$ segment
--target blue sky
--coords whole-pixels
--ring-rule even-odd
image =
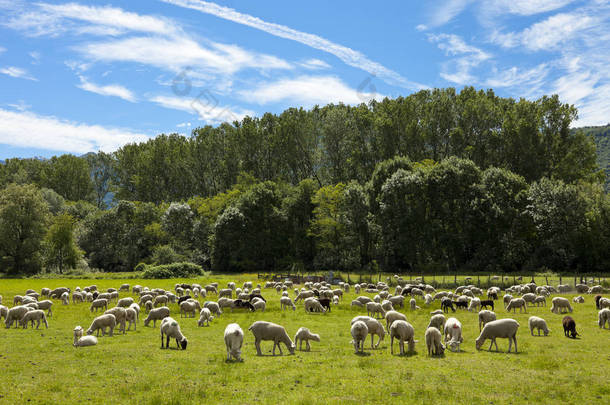
[[[0,158],[41,156],[102,150],[111,152],[126,143],[142,141],[161,133],[189,133],[197,127],[269,112],[278,113],[289,107],[342,102],[349,104],[409,94],[424,88],[473,86],[494,89],[498,95],[533,99],[552,92],[579,108],[579,119],[574,125],[603,125],[610,122],[610,0],[529,0],[448,0],[367,2],[315,0],[305,2],[165,0],[94,2],[0,0]]]

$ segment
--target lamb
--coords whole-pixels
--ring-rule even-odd
[[[98,339],[94,336],[83,336],[83,328],[80,326],[76,326],[74,330],[74,338],[73,347],[81,347],[92,346],[97,345]]]
[[[37,322],[36,329],[38,329],[40,325],[41,321],[42,321],[48,330],[48,323],[45,314],[43,310],[33,310],[29,311],[21,318],[20,323],[23,328],[26,329],[28,322],[31,322],[32,329],[36,320]]]
[[[318,300],[322,306],[322,307],[326,309],[327,313],[331,311],[331,300],[327,298],[319,298]],[[337,296],[334,296],[334,298],[337,298]]]
[[[80,303],[84,302],[86,295],[86,293],[76,292],[74,292],[72,296],[72,300],[73,304],[78,303],[76,302]]]
[[[298,343],[298,350],[302,351],[302,344],[304,340],[306,343],[306,351],[310,351],[310,345],[309,340],[314,340],[312,341],[320,342],[320,338],[319,334],[311,333],[309,329],[304,327],[300,327],[297,332],[294,339],[295,347]]]
[[[334,295],[332,301],[333,305],[339,305],[340,300],[338,296]]]
[[[99,336],[99,331],[102,330],[102,337],[105,333],[106,328],[109,328],[109,336],[112,337],[114,329],[116,325],[116,317],[112,314],[104,314],[95,318],[92,323],[90,327],[87,331],[87,335],[91,335],[95,332],[97,332],[96,335]]]
[[[137,328],[137,322],[138,314],[137,312],[134,308],[130,307],[126,309],[125,308],[126,319],[129,323],[127,330],[130,330],[133,323],[134,328],[134,332]]]
[[[445,324],[444,329],[444,339],[445,343],[449,347],[451,351],[455,351],[460,352],[460,345],[463,341],[462,332],[462,326],[460,322],[455,318],[449,318]]]
[[[598,312],[598,323],[599,327],[605,329],[605,325],[607,322],[610,328],[610,309],[606,308],[602,309]]]
[[[368,330],[368,332],[371,336],[371,348],[378,347],[381,342],[385,336],[385,330],[382,325],[379,321],[371,317],[367,316],[358,316],[353,318],[351,322],[352,324],[358,321],[362,321],[366,323]],[[380,336],[379,337],[377,344],[373,345],[374,335]]]
[[[416,305],[416,300],[413,298],[411,298],[410,301],[410,309],[413,311],[420,309],[420,307]]]
[[[599,303],[599,309],[608,308],[610,308],[610,299],[608,298],[601,298],[598,303]]]
[[[484,326],[488,323],[496,320],[496,315],[494,312],[487,310],[481,310],[478,315],[479,321],[479,328],[481,332],[482,326]]]
[[[355,352],[356,354],[364,352],[364,343],[368,334],[368,328],[366,324],[362,321],[357,321],[352,323],[351,330],[351,334],[353,339],[352,342],[354,344]],[[358,289],[359,291],[359,286],[357,285]]]
[[[534,329],[536,328],[538,331],[538,336],[540,336],[540,331],[542,330],[544,334],[544,336],[548,336],[548,334],[550,331],[548,328],[545,320],[539,317],[533,316],[531,316],[528,321],[530,331],[532,336],[534,336]]]
[[[5,323],[6,328],[9,329],[12,325],[13,322],[15,322],[15,328],[18,328],[18,323],[29,310],[29,308],[24,306],[16,306],[9,309],[6,316]]]
[[[513,298],[509,303],[506,309],[508,313],[512,308],[514,313],[516,313],[516,309],[518,308],[520,309],[520,313],[524,311],[527,313],[527,308],[526,301],[522,298]]]
[[[100,298],[102,299],[96,299],[91,303],[90,310],[92,313],[95,308],[95,312],[97,312],[98,308],[104,308],[104,310],[107,310],[107,306],[108,302],[106,299]]]
[[[510,352],[512,343],[514,340],[515,348],[515,353],[517,353],[517,342],[516,337],[517,331],[520,325],[516,320],[508,318],[489,322],[485,325],[475,344],[477,350],[480,350],[486,339],[491,339],[491,342],[489,350],[491,351],[491,347],[495,344],[497,352],[498,348],[496,338],[509,338],[509,348],[508,352]]]
[[[390,332],[390,328],[393,322],[397,320],[401,320],[406,321],[407,319],[405,315],[396,311],[389,311],[385,313],[386,325],[386,329],[389,333]]]
[[[480,309],[484,309],[483,308],[487,309],[487,307],[491,307],[492,312],[495,308],[495,305],[493,300],[481,300],[480,303]]]
[[[451,298],[446,297],[441,299],[441,308],[443,311],[448,313],[449,312],[449,308],[451,308],[452,311],[455,312],[455,309],[453,305],[453,300],[452,302]]]
[[[126,325],[126,317],[127,317],[125,308],[119,307],[115,307],[105,311],[105,314],[111,314],[115,316],[116,322],[116,323],[121,325],[121,330],[125,335],[126,331],[125,329]]]
[[[366,304],[367,311],[367,315],[370,316],[375,316],[378,314],[380,318],[386,317],[385,316],[386,311],[383,308],[381,304],[373,302],[370,302]]]
[[[568,337],[575,339],[578,334],[576,331],[575,322],[573,318],[569,316],[565,316],[562,321],[565,336]]]
[[[573,312],[573,310],[568,299],[567,298],[559,297],[554,297],[552,300],[551,312],[556,313],[563,313],[566,311]]]
[[[432,327],[436,328],[440,331],[443,330],[446,320],[444,316],[445,315],[439,314],[431,317],[428,327],[428,328]]]
[[[181,350],[186,350],[187,346],[187,340],[185,336],[181,333],[180,327],[177,321],[172,318],[168,316],[162,320],[160,329],[161,335],[162,350],[164,347],[163,343],[165,334],[166,340],[165,348],[169,349],[169,344],[170,338],[175,338],[177,345],[177,347],[183,349]]]
[[[254,308],[254,310],[260,310],[263,312],[265,311],[266,307],[266,302],[262,300],[258,300],[252,304]]]
[[[231,323],[225,328],[224,335],[224,339],[227,351],[227,361],[231,361],[233,357],[236,361],[243,362],[243,360],[241,357],[241,348],[243,344],[243,340],[244,336],[243,332],[240,326],[236,323]]]
[[[404,348],[404,342],[406,341],[408,345],[408,353],[412,353],[415,347],[414,332],[414,327],[405,320],[399,319],[391,323],[389,330],[391,341],[391,354],[393,354],[393,342],[394,338],[397,338],[399,343],[400,354],[402,357],[405,353]]]
[[[444,354],[445,346],[441,342],[441,332],[437,328],[433,327],[428,327],[425,333],[425,338],[426,344],[428,351],[428,356],[441,356]]]
[[[598,294],[597,296],[596,294],[594,301],[595,299],[595,303],[596,307],[598,310],[601,309],[599,303],[600,299],[601,301],[602,295]],[[1,299],[0,302],[1,304]]]
[[[289,350],[290,354],[294,354],[295,346],[291,339],[289,337],[284,327],[270,322],[262,321],[256,321],[248,328],[253,334],[255,338],[255,345],[258,356],[262,356],[260,345],[260,341],[272,340],[274,343],[272,355],[275,355],[275,348],[279,347],[280,355],[284,354],[282,352],[280,343],[284,343]]]
[[[481,306],[481,300],[478,298],[472,298],[468,307],[468,311],[471,312],[472,312],[475,310],[480,310]],[[493,301],[490,302],[493,304]]]
[[[69,294],[68,292],[64,292],[61,296],[60,299],[62,300],[62,304],[64,305],[68,305],[69,303]]]
[[[204,322],[207,326],[209,326],[209,322],[213,320],[214,318],[211,313],[211,311],[207,308],[203,308],[200,312],[200,317],[198,321],[198,326],[200,327],[204,326]]]
[[[505,309],[507,306],[513,298],[512,295],[509,294],[505,294],[503,297],[503,302]]]
[[[576,296],[578,297],[574,297],[573,300],[574,303],[584,303],[584,297],[580,296]]]
[[[153,320],[153,327],[156,327],[156,320],[162,320],[170,315],[170,311],[168,307],[160,307],[158,308],[152,309],[148,314],[147,318],[144,321],[144,326],[148,326],[151,320],[152,322]]]

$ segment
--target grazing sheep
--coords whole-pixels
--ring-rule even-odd
[[[564,334],[566,337],[570,337],[574,339],[579,335],[576,331],[576,324],[574,320],[571,316],[565,316],[562,321],[563,328],[564,330]]]
[[[568,299],[567,298],[559,297],[554,297],[552,300],[551,312],[554,313],[563,313],[567,311],[571,312],[572,314],[573,310]]]
[[[128,284],[123,284],[119,287],[119,291],[126,291],[128,292],[130,288],[130,285]]]
[[[540,296],[536,296],[536,297],[534,300],[534,304],[536,304],[536,306],[540,306],[542,303],[542,306],[546,306],[546,297],[541,295]]]
[[[606,308],[602,309],[598,312],[598,323],[599,327],[605,329],[605,325],[607,322],[610,328],[610,309]]]
[[[6,316],[5,322],[5,326],[8,330],[11,327],[13,322],[15,322],[15,328],[18,328],[18,323],[23,317],[30,309],[24,306],[16,306],[9,309]]]
[[[50,317],[52,316],[52,312],[51,308],[53,304],[53,302],[49,300],[45,300],[37,302],[38,308],[38,309],[43,310],[47,310],[47,316]]]
[[[304,327],[300,327],[295,335],[294,341],[295,347],[298,343],[298,350],[302,351],[302,344],[304,340],[306,343],[306,351],[310,351],[310,345],[309,340],[314,340],[312,341],[320,342],[320,338],[319,334],[311,333],[309,329]]]
[[[69,303],[69,294],[68,292],[64,292],[61,296],[60,298],[62,302],[62,305],[68,305]]]
[[[351,304],[352,308],[353,306],[364,307],[364,305],[361,301],[357,300],[352,300]]]
[[[506,309],[508,313],[512,309],[515,314],[518,307],[520,309],[520,313],[524,311],[527,313],[527,308],[526,301],[522,298],[513,298],[509,303]]]
[[[327,310],[323,307],[318,299],[313,297],[309,297],[304,300],[304,307],[306,312],[320,312],[325,313],[326,311]]]
[[[257,355],[261,356],[262,354],[260,346],[260,341],[272,340],[274,343],[272,355],[275,355],[275,348],[279,347],[280,355],[284,354],[282,352],[280,343],[284,343],[289,350],[290,354],[294,354],[295,346],[291,339],[289,337],[284,327],[270,322],[262,321],[256,321],[248,328],[253,334],[255,338],[255,346],[257,351]]]
[[[91,303],[90,310],[92,313],[95,308],[95,312],[99,311],[98,310],[98,308],[104,308],[104,310],[107,310],[108,300],[102,298],[100,299],[96,299]]]
[[[252,304],[252,305],[254,308],[254,310],[260,310],[263,312],[265,311],[266,307],[266,302],[261,300],[257,300],[257,301]]]
[[[444,354],[445,346],[441,342],[441,337],[442,339],[441,333],[437,328],[433,327],[428,327],[425,333],[425,340],[428,352],[428,356],[441,356]]]
[[[585,302],[584,297],[580,296],[576,296],[578,297],[574,297],[573,300],[574,303],[583,303]]]
[[[369,297],[364,296],[360,296],[355,299],[360,302],[364,305],[366,305],[368,303],[374,301]]]
[[[534,336],[534,329],[536,328],[538,331],[538,336],[540,336],[540,331],[542,330],[544,334],[544,336],[548,336],[548,334],[550,331],[548,328],[545,320],[539,317],[533,316],[532,316],[528,319],[528,323],[530,331],[532,336]]]
[[[401,320],[406,321],[407,319],[405,315],[396,311],[393,310],[391,311],[386,312],[385,316],[386,322],[386,329],[389,333],[392,323],[397,320]]]
[[[169,299],[169,297],[165,295],[159,295],[153,299],[153,307],[163,306],[167,306]]]
[[[608,308],[610,308],[610,299],[608,298],[601,298],[598,303],[599,305],[599,309]]]
[[[73,347],[84,347],[97,345],[98,341],[96,337],[91,335],[92,336],[83,336],[84,329],[80,326],[76,326],[74,330],[74,338]]]
[[[125,309],[126,317],[126,321],[130,322],[129,323],[127,330],[130,330],[133,323],[134,328],[134,332],[137,328],[137,320],[138,314],[137,312],[134,308],[130,307]],[[138,304],[133,303],[136,305]]]
[[[472,298],[468,307],[468,311],[471,312],[475,311],[476,310],[480,310],[481,306],[481,301],[480,299],[475,297],[476,298]],[[492,303],[493,305],[493,301],[491,301]]]
[[[95,332],[97,332],[96,335],[99,336],[99,331],[102,330],[102,336],[104,336],[107,327],[109,329],[109,336],[112,337],[114,329],[116,325],[116,317],[112,314],[106,314],[98,316],[94,319],[90,327],[87,331],[87,335],[91,335]]]
[[[8,313],[8,307],[4,306],[5,305],[0,305],[0,319],[4,318],[6,320]]]
[[[125,335],[126,331],[126,317],[127,317],[125,308],[119,307],[115,307],[105,311],[105,314],[111,314],[115,316],[116,324],[120,324],[121,328],[120,329]]]
[[[480,309],[486,309],[489,307],[491,307],[492,312],[495,308],[495,305],[493,300],[481,300],[480,303]]]
[[[368,334],[368,328],[366,324],[362,321],[357,321],[352,323],[351,330],[351,334],[353,339],[351,343],[354,343],[355,353],[364,353],[364,343]]]
[[[227,361],[231,361],[231,357],[237,361],[242,362],[243,360],[241,357],[241,347],[242,349],[244,335],[242,330],[237,323],[231,323],[225,328],[224,335],[224,339],[227,351]]]
[[[462,326],[460,322],[455,318],[449,318],[445,324],[444,329],[444,343],[448,346],[451,351],[455,351],[460,352],[460,345],[463,341],[462,332]]]
[[[416,305],[416,300],[413,298],[411,298],[410,301],[410,310],[413,311],[420,309],[420,307]]]
[[[140,308],[138,304],[134,302],[135,303],[131,304],[129,308],[135,310],[136,314],[136,320],[139,321],[139,318]]]
[[[453,311],[451,312],[455,312],[455,309],[453,305],[453,300],[452,302],[451,298],[446,297],[441,299],[441,308],[443,311],[448,313],[450,308]]]
[[[122,307],[127,308],[131,306],[134,302],[134,299],[130,297],[126,297],[119,300],[118,299],[117,305],[118,307]]]
[[[509,338],[509,347],[508,352],[511,351],[512,342],[514,341],[515,347],[515,353],[517,353],[517,342],[516,337],[517,331],[520,325],[516,320],[508,318],[489,322],[486,324],[475,342],[476,349],[479,350],[487,339],[491,339],[491,343],[489,349],[491,352],[491,346],[495,344],[497,352],[498,348],[496,338]]]
[[[177,345],[177,347],[183,349],[181,350],[186,350],[187,346],[187,340],[185,336],[181,333],[180,327],[177,321],[172,318],[168,316],[162,320],[160,329],[161,335],[161,349],[165,348],[169,349],[169,344],[170,338],[175,338]],[[164,348],[164,334],[166,338],[166,343]]]
[[[213,315],[219,316],[223,313],[222,312],[218,304],[218,303],[211,301],[207,301],[204,303],[204,307],[209,309],[210,311]]]
[[[185,301],[180,304],[180,315],[185,317],[189,316],[190,317],[195,317],[196,313],[201,310],[201,307],[199,302],[194,300],[187,300],[189,301]]]
[[[335,295],[332,300],[333,305],[339,305],[340,299],[339,301],[339,297]]]
[[[513,296],[509,294],[505,294],[503,297],[503,302],[505,309],[507,306],[513,298]]]
[[[371,348],[378,347],[381,342],[385,336],[385,330],[382,324],[377,320],[371,317],[367,316],[358,316],[353,318],[351,322],[352,324],[358,321],[362,321],[366,323],[368,330],[368,332],[371,336]],[[374,339],[374,335],[377,335],[379,338],[377,344],[373,345]]]
[[[158,308],[152,309],[148,314],[147,318],[144,321],[144,326],[148,326],[151,320],[152,322],[153,320],[153,327],[156,327],[156,320],[162,320],[170,315],[170,311],[168,307],[160,307]]]
[[[404,304],[404,296],[400,295],[396,295],[396,296],[389,297],[388,299],[391,303],[394,308],[403,308]]]
[[[38,329],[40,325],[41,321],[42,321],[48,330],[48,323],[44,311],[40,310],[33,310],[29,311],[21,318],[20,323],[25,330],[29,321],[31,322],[32,329],[36,320],[37,322],[36,329]]]
[[[307,298],[313,297],[315,296],[315,292],[311,290],[307,290],[307,291],[300,291],[294,300],[295,305],[300,299],[304,299],[303,300]]]
[[[427,328],[433,327],[438,329],[439,331],[443,330],[445,322],[446,322],[445,316],[441,314],[438,314],[431,317],[429,324]]]
[[[478,315],[479,321],[479,328],[481,332],[482,326],[483,326],[488,323],[496,320],[496,315],[494,312],[487,310],[481,310]]]
[[[280,301],[281,309],[284,310],[288,307],[291,307],[294,311],[296,308],[296,307],[290,298],[286,296],[282,296],[280,299]]]
[[[213,320],[214,318],[211,313],[211,311],[207,308],[203,308],[200,312],[200,317],[198,321],[198,326],[200,327],[204,326],[204,322],[206,326],[209,326],[209,322]]]
[[[151,301],[146,301],[144,305],[145,307],[146,312],[150,312],[153,308],[153,302]]]
[[[378,314],[380,319],[381,318],[385,317],[386,312],[380,303],[370,302],[366,304],[367,314],[369,316],[376,317]]]
[[[523,295],[522,296],[521,298],[525,300],[527,304],[528,303],[533,304],[536,297],[536,294],[532,293],[527,293]]]
[[[399,319],[391,323],[389,330],[390,337],[391,343],[391,354],[393,354],[393,339],[397,337],[401,356],[405,355],[404,346],[404,342],[406,341],[408,345],[408,353],[414,352],[415,347],[414,332],[414,327],[405,320]]]

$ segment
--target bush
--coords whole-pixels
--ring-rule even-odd
[[[134,271],[138,272],[142,272],[143,271],[147,268],[147,264],[142,262],[140,262],[135,266]]]
[[[202,267],[196,264],[187,262],[181,262],[179,263],[173,263],[165,265],[153,266],[149,267],[143,272],[142,277],[145,279],[157,279],[180,278],[188,278],[196,276],[200,276],[204,274]]]

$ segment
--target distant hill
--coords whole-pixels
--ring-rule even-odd
[[[598,160],[600,167],[604,170],[606,175],[605,187],[606,193],[610,192],[610,124],[603,126],[586,127],[576,128],[573,130],[582,130],[587,134],[593,136],[596,144]]]

